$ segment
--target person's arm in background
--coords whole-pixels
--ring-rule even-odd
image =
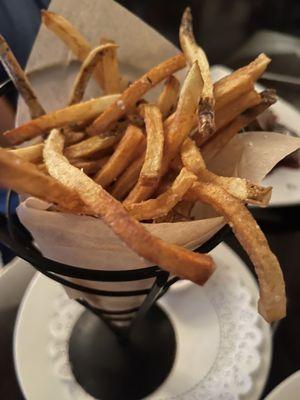
[[[40,10],[48,7],[50,0],[0,0],[0,32],[4,38],[5,38],[22,67],[25,67],[29,55],[36,35],[40,25]],[[12,92],[5,97],[14,107],[16,102],[16,92]],[[6,118],[0,120],[0,132],[3,132],[5,127],[10,121],[10,117]],[[7,79],[7,76],[2,66],[0,64],[0,83]],[[8,113],[8,105],[1,101],[0,108],[4,107],[1,115],[7,111]]]
[[[0,32],[8,43],[22,67],[25,67],[31,49],[40,24],[40,9],[47,8],[50,0],[0,0]],[[5,142],[2,137],[2,132],[13,127],[14,123],[16,99],[16,91],[10,91],[6,96],[0,97],[0,146],[5,146]],[[0,255],[2,254],[4,265],[14,256],[10,251],[0,244]],[[0,213],[4,213],[4,209],[6,194],[5,190],[0,189]],[[4,82],[8,77],[1,64],[0,66],[0,83]]]

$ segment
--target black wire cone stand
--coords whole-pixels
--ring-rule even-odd
[[[74,326],[69,343],[69,357],[72,370],[77,381],[89,394],[98,399],[105,400],[136,400],[144,398],[161,385],[171,371],[176,353],[176,342],[175,333],[169,318],[155,302],[180,278],[170,277],[168,273],[155,266],[141,269],[117,271],[97,270],[76,267],[53,261],[44,257],[33,244],[33,240],[30,234],[20,222],[15,212],[13,203],[14,193],[9,191],[7,198],[6,216],[0,216],[0,241],[22,258],[34,266],[37,270],[53,280],[71,288],[87,293],[101,296],[114,297],[127,297],[144,295],[145,297],[140,307],[124,310],[112,311],[95,308],[83,301],[79,301],[86,309]],[[154,278],[154,282],[151,288],[131,291],[116,291],[100,290],[73,283],[65,278],[75,278],[98,282],[131,282]],[[194,251],[201,252],[209,252],[221,242],[228,231],[228,227],[224,227],[206,243]]]

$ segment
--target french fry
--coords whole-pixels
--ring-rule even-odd
[[[181,171],[169,189],[164,193],[159,196],[155,199],[151,199],[140,203],[136,203],[125,206],[130,214],[138,220],[148,220],[162,217],[168,214],[174,207],[179,201],[181,201],[184,195],[197,179],[197,178],[193,173],[188,171],[185,167]]]
[[[45,114],[45,110],[39,102],[32,86],[27,77],[25,73],[16,59],[4,38],[0,34],[0,58],[1,62],[7,73],[10,77],[14,85],[24,100],[28,107],[30,112],[31,118],[36,118],[44,114]]]
[[[43,148],[44,144],[43,143],[39,143],[34,145],[16,149],[12,149],[8,151],[16,155],[24,160],[34,163],[36,163],[42,160]]]
[[[65,139],[66,146],[75,144],[79,142],[84,139],[85,135],[86,136],[84,132],[74,131],[70,129],[64,129],[63,132]]]
[[[60,38],[80,61],[83,62],[92,50],[92,46],[88,42],[83,36],[73,25],[62,16],[52,12],[44,10],[42,10],[41,15],[43,24],[55,34],[59,38]],[[103,79],[101,67],[97,66],[94,71],[94,77],[100,86],[103,89]]]
[[[102,112],[120,96],[117,95],[109,95],[90,100],[51,112],[28,122],[18,127],[4,133],[5,136],[11,144],[19,144],[25,141],[46,133],[51,129],[66,126],[94,118]]]
[[[172,75],[166,80],[166,82],[162,91],[157,101],[157,105],[161,112],[164,119],[167,117],[175,110],[179,94],[180,86],[180,84],[176,77]]]
[[[166,270],[177,276],[189,279],[194,282],[202,284],[207,280],[214,270],[213,263],[211,257],[205,254],[197,254],[176,245],[169,244],[150,234],[141,224],[128,214],[124,207],[100,186],[78,169],[69,164],[68,160],[63,155],[64,137],[58,130],[52,130],[46,142],[44,150],[44,157],[49,173],[64,185],[78,193],[82,200],[93,213],[101,218],[128,247],[139,255],[155,265],[159,265]]]
[[[217,131],[221,129],[233,120],[239,115],[248,109],[253,107],[257,105],[261,102],[261,95],[254,90],[243,95],[226,106],[218,110],[215,120],[216,130]]]
[[[127,195],[137,182],[139,177],[142,166],[144,162],[145,152],[141,152],[143,153],[137,157],[127,168],[119,178],[118,178],[113,187],[111,193],[112,196],[119,200],[123,200],[126,195]]]
[[[106,43],[108,44],[103,44],[93,49],[82,63],[80,70],[75,80],[71,90],[71,93],[68,105],[72,105],[80,102],[84,95],[87,85],[92,74],[94,70],[97,65],[105,56],[108,50],[116,48],[116,44],[112,43]]]
[[[92,175],[95,173],[106,164],[109,159],[109,155],[98,160],[81,160],[79,159],[69,160],[72,165],[81,170],[86,174],[88,175]]]
[[[139,99],[154,86],[185,66],[185,58],[182,53],[171,58],[154,67],[133,83],[121,94],[120,98],[116,101],[101,115],[95,120],[87,130],[90,135],[95,135],[100,134],[107,130],[111,125],[124,115],[130,108],[134,106]]]
[[[215,108],[215,112],[217,112],[242,96],[253,90],[254,90],[254,84],[252,79],[249,75],[235,76],[235,72],[226,77],[218,81],[214,85]]]
[[[117,47],[114,41],[102,38],[100,42],[102,45],[106,44],[115,45],[108,48],[104,53],[101,62],[102,67],[103,83],[103,89],[106,94],[110,94],[119,93],[123,91],[122,82],[122,78],[119,71],[119,65],[117,57]]]
[[[243,204],[218,185],[211,183],[199,181],[193,185],[193,190],[199,201],[210,205],[217,211],[224,216],[240,243],[243,247],[254,265],[256,273],[258,277],[260,290],[260,297],[258,307],[259,313],[264,317],[267,322],[272,322],[283,318],[286,314],[286,306],[285,287],[282,272],[278,261],[276,257],[272,252],[264,235],[248,210]]]
[[[0,167],[1,171],[0,178],[0,186],[11,189],[20,193],[25,193],[41,199],[51,203],[55,203],[65,210],[71,211],[75,213],[80,213],[84,212],[86,208],[78,195],[72,190],[67,188],[53,179],[39,171],[35,165],[19,157],[15,154],[5,149],[0,149]]]
[[[129,125],[124,135],[121,140],[118,144],[114,152],[111,156],[107,163],[101,168],[99,172],[95,175],[94,180],[98,183],[103,187],[109,186],[128,166],[135,157],[136,155],[137,148],[142,145],[145,140],[144,136],[141,130],[133,125]]]
[[[193,117],[196,111],[199,100],[202,90],[203,82],[197,62],[195,62],[189,71],[182,87],[179,98],[177,108],[170,124],[167,119],[164,124],[165,140],[163,162],[161,172],[161,177],[166,173],[173,158],[175,158],[183,142],[190,133],[193,123]],[[125,204],[136,203],[148,199],[155,190],[158,185],[149,187],[142,185],[140,179],[126,198]]]
[[[147,138],[147,142],[146,153],[144,163],[140,175],[140,180],[142,185],[147,186],[151,186],[155,184],[158,180],[160,176],[162,165],[163,154],[164,144],[164,136],[162,116],[160,111],[158,107],[153,105],[145,105],[143,108],[146,128]]]
[[[114,135],[116,136],[98,137],[99,136],[90,137],[80,142],[70,146],[65,149],[64,154],[68,159],[77,158],[81,158],[88,157],[97,152],[105,149],[112,148],[120,139],[120,135]]]
[[[184,12],[182,17],[179,34],[180,44],[189,64],[191,65],[197,60],[204,82],[202,95],[199,103],[197,115],[198,115],[198,127],[204,138],[209,137],[215,129],[214,122],[214,109],[215,103],[213,85],[210,74],[209,64],[205,53],[201,47],[196,43],[193,31],[191,10],[188,6]]]
[[[221,79],[215,83],[214,88],[214,96],[216,100],[216,110],[221,108],[239,97],[244,93],[248,92],[249,90],[253,89],[253,85],[257,79],[261,76],[267,67],[271,60],[264,54],[262,53],[253,61],[247,65],[235,71],[229,75]]]
[[[245,111],[245,112],[234,119],[231,123],[221,130],[215,133],[213,137],[201,147],[202,156],[206,162],[213,159],[224,147],[239,131],[245,127],[251,122],[260,114],[276,102],[276,96],[274,91],[270,90],[266,90],[261,94],[262,102],[258,105]]]
[[[262,206],[266,206],[269,202],[271,196],[272,188],[270,187],[263,187],[250,182],[246,179],[235,177],[225,177],[219,176],[206,169],[204,161],[200,152],[195,142],[188,137],[183,144],[181,150],[181,157],[183,165],[190,171],[192,172],[204,182],[212,183],[220,185],[224,189],[233,196],[245,202]],[[193,195],[193,191],[191,191],[191,195],[188,193],[185,199],[191,201],[198,201]]]

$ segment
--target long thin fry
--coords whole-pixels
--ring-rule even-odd
[[[101,216],[103,220],[128,247],[139,255],[155,265],[159,265],[163,268],[175,275],[189,279],[199,284],[203,284],[209,277],[213,271],[213,265],[211,257],[205,254],[197,254],[175,245],[167,243],[149,233],[140,223],[130,216],[121,204],[107,193],[101,186],[97,184],[78,169],[70,165],[68,161],[62,154],[64,143],[63,135],[57,130],[53,130],[47,139],[44,151],[44,156],[50,176],[51,175],[69,188],[75,190],[87,206],[93,211],[95,215]]]
[[[106,164],[109,159],[109,156],[102,158],[98,160],[83,160],[77,159],[73,160],[69,160],[71,164],[81,170],[88,175],[92,175],[95,173]]]
[[[92,46],[88,42],[83,36],[73,25],[62,16],[52,12],[44,10],[42,10],[42,21],[47,28],[49,29],[67,45],[78,59],[83,62],[92,50]],[[103,89],[103,79],[101,67],[97,66],[94,71],[94,77],[100,86]]]
[[[80,142],[70,146],[66,148],[64,153],[66,157],[70,159],[73,158],[81,158],[90,156],[95,153],[99,151],[113,147],[120,139],[120,136],[115,136],[99,137],[97,136],[86,139]]]
[[[153,105],[144,105],[144,114],[147,136],[147,143],[145,159],[140,175],[141,184],[147,186],[151,186],[157,182],[160,176],[162,165],[163,154],[164,144],[164,136],[162,116],[159,108]]]
[[[82,100],[88,83],[91,76],[96,66],[104,57],[107,51],[108,50],[117,47],[115,43],[106,43],[108,44],[103,44],[93,49],[86,58],[82,64],[79,72],[75,80],[71,90],[70,100],[69,100],[68,104],[71,105],[78,103]],[[118,91],[114,92],[117,93]]]
[[[220,108],[216,114],[215,124],[217,131],[221,129],[233,120],[239,115],[248,109],[253,107],[259,104],[262,100],[260,94],[253,90],[243,95],[226,106],[221,109]]]
[[[175,76],[171,75],[166,81],[166,82],[157,102],[157,105],[161,112],[164,119],[165,118],[167,117],[175,110],[178,98],[180,88],[180,84],[178,80],[177,80]]]
[[[193,123],[193,117],[196,111],[199,100],[202,90],[203,82],[197,62],[195,62],[189,71],[182,87],[179,98],[177,108],[171,123],[169,123],[167,119],[164,124],[165,139],[163,161],[161,172],[161,177],[166,173],[173,158],[175,158],[183,142],[190,133]],[[157,185],[149,187],[143,186],[140,180],[139,180],[132,191],[129,194],[125,201],[125,204],[136,203],[148,199],[155,190]]]
[[[93,179],[103,187],[107,187],[123,172],[135,157],[136,155],[137,148],[141,146],[145,140],[144,136],[141,130],[133,125],[129,125],[124,135],[121,140],[118,144],[114,152],[111,156],[109,160],[97,174]]]
[[[14,84],[20,95],[21,95],[28,107],[30,112],[31,118],[36,118],[44,114],[45,114],[45,110],[39,102],[35,93],[25,73],[18,62],[15,57],[4,38],[0,34],[0,59],[4,68]]]
[[[260,297],[258,307],[260,314],[264,317],[266,321],[271,322],[281,319],[286,315],[286,306],[285,287],[281,269],[277,259],[270,249],[267,241],[264,235],[248,210],[244,205],[219,186],[215,184],[200,181],[193,185],[193,190],[199,201],[209,204],[225,217],[232,229],[235,235],[249,256],[254,265],[258,277],[260,289]]]
[[[185,66],[185,58],[182,53],[173,57],[154,67],[128,87],[122,94],[119,99],[110,106],[103,114],[99,116],[87,130],[90,135],[94,135],[102,133],[113,123],[123,116],[130,108],[134,106],[139,99],[154,86]]]
[[[235,177],[225,177],[219,176],[206,169],[204,161],[200,152],[195,142],[188,137],[183,144],[181,150],[181,157],[183,165],[197,176],[203,181],[220,185],[224,189],[233,196],[245,202],[262,206],[266,206],[270,200],[272,188],[270,187],[262,187],[251,182],[246,179]],[[193,191],[192,193],[187,195],[184,199],[191,201],[197,201],[193,195]]]
[[[21,158],[9,151],[0,148],[0,167],[1,171],[0,178],[0,186],[12,189],[20,193],[26,193],[51,203],[55,203],[64,209],[76,213],[80,213],[84,212],[85,207],[79,196],[71,189],[67,188],[52,178],[39,171],[36,166]]]
[[[102,38],[100,42],[102,44],[110,44],[116,46],[108,48],[104,53],[101,62],[102,66],[103,82],[103,89],[106,94],[110,94],[119,93],[123,91],[122,82],[122,78],[120,74],[118,61],[117,54],[117,47],[114,41]]]
[[[155,199],[151,199],[140,203],[131,204],[126,207],[130,214],[138,220],[148,220],[161,217],[167,215],[171,209],[173,209],[178,202],[181,201],[184,195],[197,179],[197,178],[193,173],[188,171],[185,167],[181,171],[169,189],[164,193],[159,196]]]
[[[215,133],[213,137],[201,147],[202,155],[206,162],[214,158],[224,147],[239,131],[245,127],[251,122],[260,114],[277,101],[274,91],[267,90],[262,93],[262,102],[258,105],[254,107],[247,110],[236,118],[227,126],[221,130]]]
[[[86,136],[84,132],[74,131],[70,129],[64,129],[63,133],[65,138],[66,146],[75,144],[79,142],[84,139],[85,135]]]
[[[127,195],[137,182],[138,180],[143,163],[144,163],[145,154],[144,152],[131,163],[120,177],[116,181],[111,192],[112,196],[119,200],[123,200],[126,195]]]
[[[4,135],[11,144],[19,144],[25,141],[45,133],[54,128],[66,126],[68,125],[86,121],[96,117],[102,112],[120,96],[117,95],[110,95],[101,97],[67,107],[50,113],[28,122],[18,127],[4,133]]]
[[[14,149],[8,150],[12,153],[16,155],[24,160],[34,163],[38,162],[42,160],[43,148],[44,144],[43,143],[39,143],[34,145],[16,149]]]
[[[264,54],[262,53],[253,61],[247,65],[235,71],[229,75],[221,79],[215,83],[214,88],[214,96],[216,100],[216,109],[220,108],[241,96],[242,94],[247,92],[251,89],[253,89],[253,85],[257,79],[261,76],[267,67],[271,60]]]
[[[205,53],[201,47],[197,44],[193,33],[191,9],[187,7],[184,12],[182,18],[180,28],[179,36],[181,47],[190,65],[197,61],[204,81],[202,96],[201,96],[198,108],[198,119],[199,131],[203,133],[203,137],[209,137],[214,130],[214,109],[215,103],[213,85],[210,74],[209,64]]]

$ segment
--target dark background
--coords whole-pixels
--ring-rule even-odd
[[[192,0],[188,1],[138,0],[121,0],[120,3],[142,18],[174,43],[178,45],[178,28],[182,12],[187,5],[192,7],[195,25],[195,35],[207,53],[211,64],[220,63],[232,66],[240,65],[248,58],[247,53],[242,55],[239,49],[245,49],[248,41],[257,31],[265,29],[288,34],[300,38],[300,0]],[[300,368],[300,349],[299,345],[300,329],[300,275],[299,271],[300,221],[300,206],[255,211],[255,215],[267,235],[271,245],[282,263],[287,284],[288,302],[288,317],[280,323],[274,338],[274,350],[272,366],[265,394],[290,374]],[[25,64],[40,23],[39,10],[47,7],[48,0],[0,0],[0,33],[6,38],[22,65]],[[11,339],[15,314],[10,314],[5,322],[5,335],[7,342],[0,340],[0,398],[4,400],[17,400],[22,398],[14,376],[11,352]],[[295,51],[287,50],[286,54],[276,57],[276,46],[282,44],[279,38],[274,36],[274,48],[265,48],[263,42],[256,43],[256,47],[272,55],[275,61],[270,71],[300,77],[299,45],[295,44]],[[274,84],[278,90],[279,94],[300,108],[300,96],[299,87],[283,84]],[[226,242],[248,262],[247,258],[234,238],[230,236]],[[0,69],[0,83],[5,79],[5,72]],[[8,101],[14,104],[13,94]]]

